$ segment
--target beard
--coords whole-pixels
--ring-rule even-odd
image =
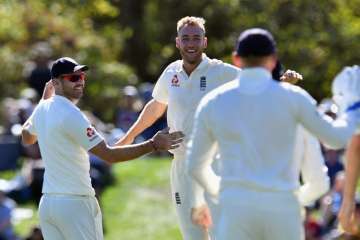
[[[202,53],[204,52],[200,51],[195,52],[197,53],[191,54],[190,54],[182,50],[181,49],[180,53],[182,57],[183,61],[189,64],[194,65],[200,63],[202,59]]]

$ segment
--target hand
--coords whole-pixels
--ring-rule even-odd
[[[349,202],[345,201],[343,201],[340,211],[338,215],[340,227],[347,233],[354,234],[359,234],[359,228],[357,222],[358,219],[355,218],[355,205],[354,201]]]
[[[55,93],[55,91],[52,80],[51,80],[47,82],[44,89],[42,97],[43,101],[44,100],[51,98]]]
[[[178,147],[179,147],[179,145],[183,140],[184,134],[180,131],[169,133],[169,128],[166,128],[156,133],[151,140],[153,142],[154,148],[157,151],[166,151],[170,149],[174,149]]]
[[[205,204],[201,206],[196,208],[192,208],[191,211],[191,217],[193,224],[200,226],[202,229],[206,230],[210,228],[212,224],[212,219],[210,211],[207,205]]]
[[[296,72],[297,71],[290,70],[288,69],[280,78],[281,81],[286,82],[293,84],[296,84],[299,80],[303,80],[303,79],[302,75]]]

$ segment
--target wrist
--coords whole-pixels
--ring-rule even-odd
[[[153,150],[154,151],[158,151],[159,150],[154,140],[153,139],[149,139],[149,142]]]

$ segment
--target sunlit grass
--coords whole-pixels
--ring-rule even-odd
[[[171,161],[167,158],[144,158],[139,160],[123,163],[113,165],[113,171],[116,176],[116,180],[114,184],[106,189],[101,198],[101,206],[104,218],[105,234],[105,240],[165,240],[169,239],[174,240],[180,240],[181,238],[178,228],[175,212],[171,204],[170,197],[169,174]],[[21,237],[27,235],[31,228],[38,223],[38,219],[35,205],[29,204],[25,206],[34,210],[34,216],[30,219],[24,220],[14,226],[16,231]]]

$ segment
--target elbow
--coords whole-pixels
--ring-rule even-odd
[[[22,131],[22,135],[21,139],[23,144],[26,145],[31,145],[36,143],[37,142],[37,138],[33,136],[32,136],[28,133],[24,131]]]

